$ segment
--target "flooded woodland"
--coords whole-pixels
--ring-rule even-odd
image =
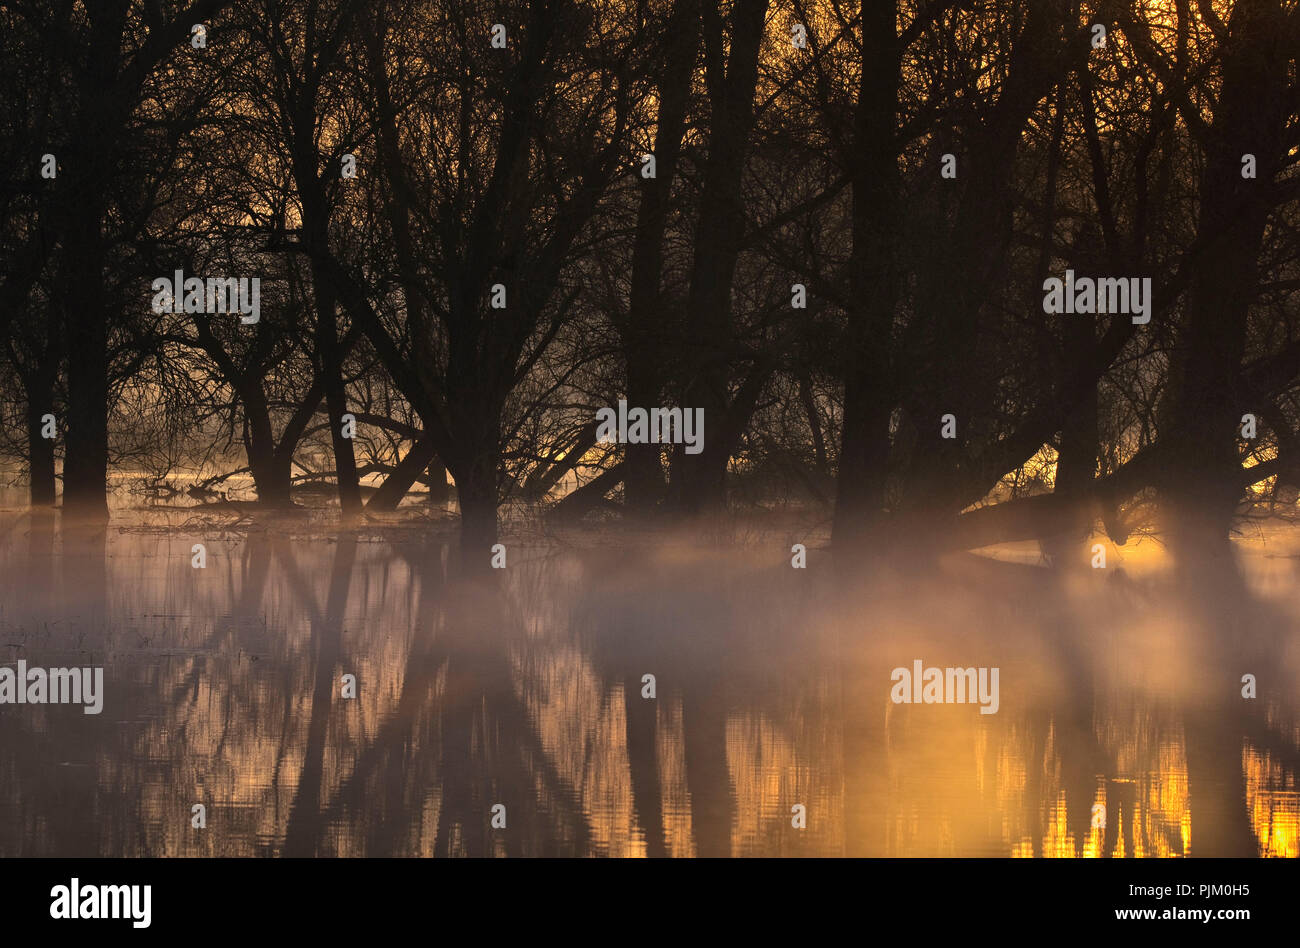
[[[1293,0],[533,0],[8,0],[0,5],[0,856],[450,856],[1297,857],[1300,852],[1300,6]]]
[[[104,666],[105,708],[92,717],[76,707],[0,707],[0,853],[7,855],[418,855],[1296,856],[1300,840],[1300,638],[1300,528],[1268,524],[1233,543],[1241,574],[1190,599],[1174,584],[1161,543],[1150,537],[1113,550],[1109,570],[1052,570],[1025,544],[946,556],[926,567],[878,562],[844,575],[816,528],[787,517],[751,518],[695,534],[598,530],[506,532],[507,568],[460,577],[453,523],[416,506],[401,521],[340,532],[328,510],[261,518],[163,506],[123,506],[105,530],[64,530],[53,514],[6,508],[0,538],[0,645],[5,663]],[[1000,668],[1000,707],[990,715],[971,705],[893,703],[890,670],[921,658],[926,664]],[[1260,697],[1243,701],[1241,675],[1256,675]],[[791,569],[790,547],[806,544],[808,567]],[[508,832],[492,828],[490,807],[505,805]],[[192,804],[206,804],[206,829],[191,828]],[[356,676],[355,699],[340,698],[342,675]],[[192,544],[206,545],[206,568],[193,568]],[[806,807],[806,828],[792,828],[792,806]],[[1109,813],[1105,828],[1092,828],[1096,803]],[[656,697],[643,698],[644,675],[654,675]]]

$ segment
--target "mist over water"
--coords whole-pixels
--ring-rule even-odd
[[[731,523],[729,543],[592,528],[553,534],[504,535],[509,567],[473,580],[458,578],[455,527],[401,522],[343,533],[325,516],[245,516],[160,509],[119,509],[106,531],[82,535],[11,498],[0,524],[0,663],[104,667],[104,712],[88,717],[77,706],[0,704],[0,856],[492,855],[1293,856],[1300,854],[1300,639],[1300,530],[1278,524],[1235,541],[1240,580],[1192,594],[1176,584],[1160,543],[1138,538],[1113,552],[1108,570],[1047,570],[1034,543],[948,557],[924,570],[887,562],[853,574],[835,567],[822,535],[771,522]],[[890,698],[892,668],[923,665],[1000,668],[999,710],[982,715],[977,704],[895,704]],[[790,568],[793,542],[808,544],[808,569]],[[506,805],[508,832],[490,827],[495,803]],[[207,568],[191,568],[191,546],[206,544]],[[1257,676],[1258,698],[1242,698],[1242,674]],[[193,804],[206,805],[206,829],[190,828]],[[357,698],[340,697],[343,675],[356,675]],[[806,829],[790,825],[795,805],[806,807]],[[645,674],[655,675],[656,698],[641,697]],[[1105,829],[1092,827],[1095,805],[1106,807]]]

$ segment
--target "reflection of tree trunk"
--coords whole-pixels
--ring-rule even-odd
[[[1055,745],[1060,755],[1060,781],[1066,796],[1066,824],[1079,847],[1091,832],[1092,809],[1099,781],[1107,770],[1107,761],[1098,742],[1094,722],[1096,701],[1095,684],[1089,657],[1070,647],[1064,654],[1068,655],[1070,663],[1062,666],[1072,669],[1065,677],[1067,692],[1061,696],[1061,713],[1055,717]],[[1107,825],[1118,819],[1118,813],[1111,813],[1108,799]]]
[[[404,730],[400,735],[381,732],[357,761],[349,782],[340,790],[339,798],[359,812],[373,783],[366,779],[370,756],[382,755],[382,765],[376,768],[385,803],[366,834],[366,856],[400,856],[404,830],[419,829],[422,808],[436,778],[442,743],[442,734],[421,733],[416,729],[432,696],[444,655],[437,639],[437,607],[446,592],[436,550],[421,550],[411,564],[419,571],[419,596],[414,619],[414,635],[401,679],[401,692],[391,719]],[[424,840],[415,839],[417,847]]]
[[[834,615],[836,629],[840,629],[838,648],[838,683],[841,730],[841,761],[843,788],[844,837],[843,854],[848,857],[879,857],[893,854],[886,852],[886,818],[881,811],[889,799],[887,705],[870,697],[875,688],[865,687],[865,683],[890,681],[890,670],[883,661],[872,661],[863,650],[860,635],[860,608],[863,601],[882,603],[888,598],[871,572],[878,567],[872,556],[836,557],[833,561],[837,599]]]
[[[684,754],[687,784],[691,797],[692,819],[697,855],[703,857],[730,856],[734,813],[733,794],[728,766],[726,739],[726,701],[716,688],[708,689],[696,686],[684,692],[683,705]]]
[[[509,853],[552,854],[560,841],[563,855],[590,853],[590,835],[577,790],[561,779],[541,743],[527,709],[516,694],[514,669],[507,659],[506,620],[493,587],[458,586],[450,602],[445,594],[439,548],[400,549],[420,578],[420,604],[396,710],[361,752],[322,818],[325,822],[359,816],[373,821],[366,833],[368,855],[388,855],[400,852],[403,830],[420,831],[423,808],[436,787],[440,788],[439,817],[432,847],[421,837],[412,841],[422,852],[442,856],[458,853],[488,855],[498,838]],[[505,831],[490,828],[490,806],[498,801],[507,805],[508,823]],[[384,805],[375,821],[375,787],[384,787]]]
[[[364,856],[391,856],[403,854],[404,832],[420,830],[422,809],[437,778],[443,734],[436,717],[427,713],[439,673],[446,660],[445,646],[438,635],[438,606],[445,596],[439,549],[420,547],[410,550],[398,547],[419,578],[419,596],[413,620],[413,638],[401,679],[401,690],[395,709],[373,739],[360,751],[322,820],[327,823],[347,816],[357,822],[366,823]],[[375,806],[377,786],[383,803]],[[411,841],[418,847],[424,840],[417,838]]]
[[[1259,667],[1259,655],[1253,651],[1252,629],[1261,619],[1235,563],[1229,561],[1217,570],[1201,553],[1183,564],[1184,578],[1196,584],[1185,586],[1184,605],[1188,616],[1185,645],[1195,677],[1187,686],[1188,706],[1183,714],[1191,816],[1191,855],[1199,857],[1258,856],[1257,845],[1249,825],[1243,766],[1243,748],[1249,700],[1240,697],[1240,674]]]
[[[640,677],[630,674],[623,681],[626,741],[634,809],[637,821],[644,832],[647,856],[655,858],[667,855],[665,840],[657,755],[656,701],[642,698],[640,692]]]
[[[1240,713],[1232,708],[1230,699],[1190,710],[1185,715],[1186,748],[1191,816],[1191,855],[1198,857],[1227,857],[1258,856],[1258,847],[1249,825],[1242,760],[1243,738]],[[1224,675],[1231,696],[1232,679]],[[1229,663],[1217,667],[1228,668]]]
[[[316,854],[320,826],[320,796],[323,779],[323,763],[330,713],[334,705],[336,683],[335,678],[341,651],[342,622],[356,553],[356,536],[345,532],[337,541],[325,614],[313,614],[313,637],[316,642],[316,674],[304,758],[285,836],[283,856],[308,856]]]
[[[54,550],[55,512],[47,507],[34,507],[29,513],[30,524],[28,538],[28,562],[26,589],[27,607],[33,615],[46,615],[52,606],[54,574]]]
[[[520,818],[522,800],[483,799],[478,784],[479,773],[487,764],[480,741],[485,736],[475,730],[477,724],[484,723],[482,704],[466,699],[468,695],[479,694],[487,683],[472,662],[464,662],[453,656],[449,661],[446,681],[448,689],[458,698],[445,706],[440,721],[441,745],[441,796],[434,856],[444,858],[453,854],[480,857],[491,855],[486,845],[491,816],[490,807],[497,802],[507,806],[507,828],[511,813]],[[453,826],[458,830],[453,841]],[[477,746],[480,756],[473,753]]]
[[[1050,714],[1035,710],[1027,715],[1025,730],[1028,750],[1026,756],[1026,777],[1023,812],[1026,816],[1025,828],[1033,846],[1032,856],[1043,857],[1042,840],[1042,829],[1046,826],[1045,817],[1048,801],[1045,797],[1045,767],[1041,766],[1051,723]],[[1010,842],[1014,845],[1022,840],[1013,838]]]
[[[888,800],[888,784],[885,770],[887,738],[883,709],[874,714],[863,713],[853,697],[860,691],[864,680],[888,680],[888,673],[866,677],[846,663],[841,680],[842,705],[844,709],[842,766],[844,781],[845,855],[851,857],[878,857],[889,855],[885,850],[885,834],[886,820],[879,808]]]
[[[1124,854],[1130,858],[1135,854],[1135,836],[1141,835],[1135,819],[1136,815],[1139,785],[1131,781],[1107,780],[1106,785],[1106,825],[1103,837],[1103,853],[1109,855],[1116,852],[1122,837]],[[1086,826],[1085,832],[1091,832],[1090,821]]]
[[[509,660],[506,633],[509,622],[495,583],[463,585],[448,607],[445,633],[439,637],[447,660],[438,729],[441,751],[440,772],[442,791],[435,855],[490,856],[501,843],[508,854],[555,855],[557,842],[565,845],[565,855],[589,853],[590,832],[581,808],[580,790],[565,784],[550,761],[526,707],[516,695],[516,672]],[[491,828],[491,807],[498,803],[506,806],[507,828]],[[559,825],[546,826],[542,819],[548,816]]]
[[[83,641],[83,647],[102,656],[108,631],[108,583],[106,553],[106,527],[100,523],[65,517],[62,524],[63,589],[71,591],[77,610],[84,614],[88,633]]]
[[[254,532],[249,534],[246,546],[239,599],[233,615],[238,619],[253,617],[259,615],[268,579],[271,560],[271,546],[269,538],[265,532]]]

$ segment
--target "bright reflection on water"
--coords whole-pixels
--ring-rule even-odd
[[[0,662],[45,666],[104,665],[105,711],[92,717],[76,706],[0,705],[0,855],[806,855],[1175,856],[1221,854],[1298,855],[1300,534],[1282,531],[1238,545],[1245,581],[1192,600],[1173,591],[1153,541],[1115,554],[1126,568],[1061,575],[1029,565],[1023,550],[999,551],[1000,560],[956,556],[924,576],[905,568],[840,580],[815,538],[775,531],[721,551],[681,542],[627,543],[610,531],[508,542],[508,569],[493,572],[485,589],[451,578],[448,528],[370,527],[350,537],[306,517],[269,523],[120,511],[105,535],[79,537],[11,505],[0,524]],[[1000,710],[981,716],[976,705],[892,704],[890,671],[919,659],[927,666],[1000,667]],[[808,569],[790,568],[790,544],[810,543]],[[193,543],[207,544],[207,569],[190,568]],[[191,829],[192,804],[207,805],[207,829]],[[1241,675],[1258,678],[1258,698],[1241,698]],[[355,701],[340,697],[343,674],[360,683]],[[508,828],[492,829],[490,808],[504,803]],[[641,698],[644,674],[656,676],[657,699]],[[794,805],[806,806],[807,829],[791,827]],[[1095,803],[1106,807],[1106,828],[1092,828]]]

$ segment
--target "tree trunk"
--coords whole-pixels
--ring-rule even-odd
[[[345,519],[360,513],[362,505],[352,439],[343,435],[343,417],[347,412],[346,393],[343,378],[343,352],[338,335],[338,296],[326,263],[330,258],[329,231],[331,210],[325,188],[317,167],[318,149],[315,139],[316,125],[316,91],[314,87],[302,91],[293,113],[292,166],[302,206],[302,233],[310,268],[316,313],[316,347],[329,420],[340,504]]]
[[[698,212],[693,265],[687,311],[689,328],[697,334],[684,395],[683,411],[703,408],[706,428],[703,449],[698,455],[675,454],[674,480],[681,484],[680,503],[689,516],[719,511],[725,506],[725,476],[729,451],[724,439],[708,435],[709,430],[719,431],[726,421],[732,338],[731,294],[746,219],[741,180],[753,125],[758,59],[768,4],[766,0],[738,0],[732,9],[729,53],[722,71],[723,38],[719,13],[716,8],[706,11],[705,42],[717,70],[709,69],[711,112],[708,154]]]
[[[43,394],[38,395],[34,392],[30,393],[27,413],[30,462],[29,466],[30,498],[32,507],[45,507],[54,505],[56,499],[55,440],[42,437],[42,417],[52,405],[53,398],[52,383]]]
[[[867,543],[885,507],[885,474],[891,446],[889,426],[892,413],[890,341],[899,285],[895,257],[899,241],[899,179],[895,142],[896,106],[900,81],[895,3],[861,3],[863,48],[855,123],[852,193],[852,239],[844,411],[837,497],[831,537],[836,548],[850,548]]]
[[[1241,378],[1250,301],[1255,298],[1258,259],[1284,146],[1287,104],[1285,18],[1276,1],[1244,0],[1234,9],[1224,57],[1222,86],[1199,190],[1200,208],[1197,242],[1203,249],[1191,279],[1186,323],[1171,364],[1169,424],[1161,436],[1171,442],[1170,519],[1172,544],[1190,582],[1213,578],[1230,560],[1229,531],[1242,491],[1236,473],[1240,467],[1236,424],[1249,397]],[[1257,159],[1257,179],[1241,178],[1241,155],[1249,147]]]
[[[457,493],[461,516],[461,550],[469,562],[489,564],[491,555],[491,548],[498,540],[497,505],[495,471],[486,484],[478,472],[457,479]]]
[[[631,262],[628,327],[624,341],[628,406],[649,409],[660,404],[662,393],[663,338],[668,320],[662,305],[660,290],[663,265],[663,241],[667,225],[670,195],[686,124],[686,113],[699,38],[699,8],[695,0],[684,0],[676,6],[667,28],[671,39],[659,94],[654,150],[656,177],[644,179]],[[654,508],[661,501],[665,485],[659,444],[625,444],[625,508],[631,514],[642,514]]]
[[[290,475],[291,465],[278,451],[272,432],[268,406],[260,385],[246,384],[239,387],[245,414],[244,443],[259,502],[270,507],[287,506],[290,502]]]
[[[1093,523],[1096,506],[1091,497],[1091,489],[1095,480],[1099,447],[1097,391],[1095,385],[1083,400],[1067,418],[1062,430],[1053,491],[1065,501],[1059,516],[1049,523],[1048,530],[1040,539],[1040,548],[1054,562],[1064,562],[1074,553],[1084,556],[1083,542],[1088,537]],[[1071,351],[1090,351],[1096,340],[1091,324],[1082,320],[1073,322],[1066,330]]]
[[[428,490],[427,503],[437,506],[444,506],[450,501],[450,486],[447,476],[447,469],[444,463],[439,459],[435,458],[427,467]]]
[[[291,466],[273,451],[267,451],[265,446],[250,438],[246,444],[250,467],[259,503],[269,507],[283,507],[289,505],[291,498]]]
[[[430,438],[426,436],[415,442],[367,502],[366,509],[370,511],[390,511],[395,509],[423,471],[430,467],[435,455],[434,447]]]
[[[108,375],[107,334],[98,203],[87,199],[73,214],[64,238],[64,302],[65,336],[68,341],[68,410],[64,472],[64,513],[83,521],[108,521],[109,515],[107,496],[108,440]]]
[[[362,507],[359,482],[352,439],[344,436],[343,417],[347,412],[346,393],[343,378],[342,353],[337,334],[336,300],[332,285],[317,263],[313,263],[317,313],[317,342],[320,352],[320,364],[325,386],[325,397],[330,425],[340,503],[344,518],[358,514]]]
[[[1068,44],[1063,28],[1070,18],[1065,0],[1041,0],[1027,5],[1023,26],[1017,32],[997,101],[980,120],[963,129],[964,143],[958,180],[938,183],[952,186],[951,227],[923,254],[915,304],[921,318],[910,321],[906,350],[925,354],[905,367],[913,389],[903,399],[917,431],[917,442],[904,478],[907,489],[902,501],[920,539],[928,540],[967,504],[962,499],[984,474],[971,449],[987,444],[987,424],[997,406],[998,379],[981,353],[991,293],[1000,285],[1012,255],[1015,158],[1022,144],[1025,129],[1038,104],[1069,71]],[[943,416],[951,414],[956,418],[956,438],[943,437]]]

